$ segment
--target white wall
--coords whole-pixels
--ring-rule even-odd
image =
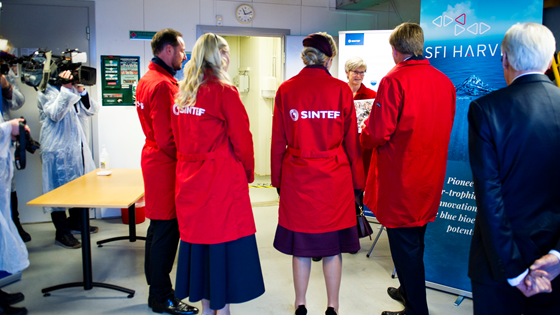
[[[103,55],[127,55],[140,56],[142,75],[147,71],[147,66],[152,55],[149,41],[137,41],[129,40],[129,30],[155,31],[168,27],[181,31],[189,52],[196,41],[196,25],[215,25],[215,15],[223,15],[223,26],[291,29],[291,35],[306,35],[313,32],[326,31],[332,35],[338,35],[338,31],[368,29],[386,28],[395,20],[395,13],[390,9],[372,12],[360,13],[333,10],[335,0],[265,0],[243,1],[219,0],[95,0],[96,8],[96,34],[97,60]],[[140,152],[145,139],[139,123],[135,108],[131,106],[123,107],[104,106],[98,116],[98,142],[95,150],[105,144],[110,155],[112,168],[140,168]],[[255,8],[255,19],[250,25],[243,25],[236,20],[234,13],[237,6],[243,3],[249,3]],[[99,96],[101,94],[100,81],[97,86]]]

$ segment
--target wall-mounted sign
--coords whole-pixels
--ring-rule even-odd
[[[134,105],[135,88],[140,78],[140,57],[132,56],[101,56],[102,88],[102,105],[115,105],[119,106],[124,105]]]
[[[130,31],[129,32],[129,38],[132,40],[151,40],[156,33],[157,32],[147,31],[136,31],[132,30]]]

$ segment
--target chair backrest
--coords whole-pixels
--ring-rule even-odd
[[[557,86],[560,87],[560,53],[559,51],[558,55],[553,58],[552,63],[552,68],[556,82]]]

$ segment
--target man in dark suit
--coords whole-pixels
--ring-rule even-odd
[[[550,30],[540,24],[527,23],[513,25],[506,34],[501,46],[503,71],[508,86],[471,102],[468,116],[469,122],[469,150],[478,210],[469,258],[469,275],[471,279],[475,314],[560,314],[560,279],[556,278],[560,256],[560,132],[560,90],[543,74],[550,65],[555,48],[555,40]]]

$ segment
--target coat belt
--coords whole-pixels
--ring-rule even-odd
[[[323,151],[312,151],[295,149],[288,146],[287,153],[290,155],[297,157],[314,159],[315,158],[325,158],[334,157],[338,155],[339,154],[344,152],[344,150],[342,146],[340,146],[336,148],[331,150]]]
[[[146,145],[147,145],[151,147],[158,148],[158,146],[156,142],[148,139],[145,140]]]
[[[228,146],[227,145],[213,151],[204,153],[190,154],[182,154],[184,153],[177,152],[177,156],[178,160],[191,162],[194,161],[200,161],[225,158],[230,154]]]

